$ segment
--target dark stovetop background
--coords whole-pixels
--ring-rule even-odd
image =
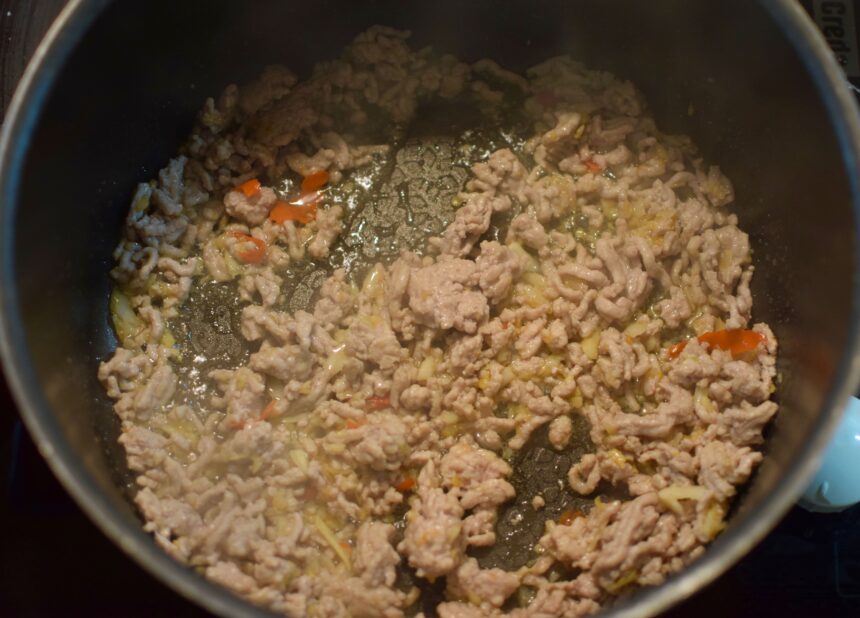
[[[101,534],[65,493],[41,459],[22,426],[5,384],[0,376],[0,617],[86,617],[95,618],[169,616],[182,618],[207,615],[144,572]],[[669,612],[663,618],[756,617],[860,617],[860,507],[839,514],[813,515],[796,507],[763,542],[719,580]],[[65,0],[0,0],[0,120],[27,59]],[[848,72],[858,72],[853,25],[836,24],[827,37],[835,47],[849,50],[842,58]],[[809,0],[804,6],[847,5],[852,3]]]

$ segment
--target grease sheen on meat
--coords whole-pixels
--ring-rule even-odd
[[[121,441],[137,480],[136,502],[156,540],[168,553],[252,602],[291,616],[405,616],[420,612],[418,579],[446,581],[439,616],[578,616],[594,613],[631,585],[657,585],[700,555],[722,528],[731,499],[761,460],[762,430],[774,414],[776,340],[767,325],[752,323],[750,242],[731,213],[735,190],[718,168],[705,164],[688,138],[660,133],[633,85],[564,57],[550,59],[519,76],[486,59],[469,66],[450,56],[409,49],[406,33],[374,26],[302,83],[284,67],[267,67],[256,81],[208,100],[182,152],[135,193],[116,257],[111,309],[120,346],[98,371],[122,424]],[[475,155],[449,224],[424,243],[361,272],[339,268],[324,280],[312,305],[292,310],[294,272],[332,256],[356,209],[342,191],[367,168],[389,162],[395,139],[371,141],[365,128],[380,120],[393,128],[411,123],[425,102],[463,100],[487,113],[503,104],[516,108],[531,128],[531,138]],[[558,518],[549,514],[531,560],[519,569],[483,568],[471,551],[507,541],[496,532],[500,506],[525,498],[543,518],[545,496],[517,496],[510,463],[538,429],[546,426],[550,447],[563,453],[584,425],[594,449],[573,460],[558,480],[579,496],[594,497],[601,486],[613,486],[627,499],[594,499],[592,507]],[[178,334],[190,295],[208,285],[235,290],[239,324],[232,327],[252,352],[215,369]],[[310,222],[269,216],[277,204],[294,196],[302,177],[323,171],[327,181]],[[760,345],[740,355],[699,341],[694,336],[728,328],[753,330]],[[668,349],[680,339],[690,339],[680,353]]]

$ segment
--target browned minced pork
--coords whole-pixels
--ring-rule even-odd
[[[453,258],[438,261],[434,264],[414,270],[411,274],[408,288],[409,306],[418,321],[425,325],[443,330],[453,328],[468,333],[474,333],[479,325],[488,318],[489,308],[487,296],[479,289],[480,278],[477,264],[473,261]]]
[[[750,240],[727,210],[736,194],[719,168],[705,165],[687,138],[660,133],[632,85],[559,56],[519,76],[486,59],[469,66],[451,57],[410,50],[407,33],[375,26],[357,37],[340,58],[319,66],[304,83],[285,67],[268,66],[258,79],[208,100],[182,153],[135,193],[116,257],[111,310],[119,345],[97,372],[122,424],[121,442],[137,482],[136,502],[154,539],[171,555],[252,602],[289,616],[399,618],[414,609],[420,588],[402,585],[404,568],[429,581],[445,578],[442,618],[583,616],[595,612],[634,585],[657,585],[695,559],[721,530],[733,496],[761,462],[762,431],[775,413],[776,340],[768,325],[752,322]],[[356,141],[374,116],[406,127],[423,102],[456,98],[488,110],[514,92],[521,94],[535,133],[526,142],[490,152],[466,148],[472,170],[454,201],[459,207],[440,234],[360,273],[343,256],[302,310],[295,278],[307,287],[366,205],[344,194],[363,165],[396,165],[394,132],[380,144]],[[543,426],[550,447],[568,453],[592,443],[557,480],[595,505],[557,521],[543,495],[532,496],[532,516],[547,519],[532,560],[521,569],[482,568],[468,550],[495,544],[499,508],[516,498],[510,462]],[[246,362],[233,347],[208,358],[179,335],[181,311],[195,288],[234,294],[239,323],[213,316],[212,340],[243,338],[250,347]],[[300,176],[327,172],[313,221],[275,223],[269,216],[278,201],[295,195]],[[696,336],[727,328],[754,330],[755,348],[742,353],[703,343]],[[251,178],[262,181],[258,192],[238,188]],[[627,500],[600,495],[608,485]]]
[[[227,214],[249,225],[259,225],[266,220],[277,199],[275,192],[270,187],[262,187],[257,193],[247,197],[242,191],[228,191],[224,197],[224,204]]]
[[[447,492],[436,484],[435,472],[431,464],[427,464],[422,472],[416,496],[412,501],[411,508],[406,518],[407,524],[403,540],[397,549],[406,556],[410,564],[420,577],[435,578],[450,573],[464,559],[465,541],[462,520],[464,513],[456,492]]]

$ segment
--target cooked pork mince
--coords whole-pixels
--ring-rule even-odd
[[[762,429],[774,415],[775,339],[767,325],[751,323],[751,248],[732,213],[733,187],[719,169],[702,162],[689,138],[660,133],[634,86],[562,56],[517,75],[486,59],[469,65],[449,56],[408,48],[407,34],[376,26],[356,38],[339,59],[320,63],[305,82],[282,66],[267,67],[256,81],[208,100],[180,154],[135,193],[116,257],[111,309],[119,346],[98,374],[114,404],[145,527],[172,556],[252,602],[292,616],[577,616],[589,614],[640,585],[656,585],[695,559],[721,530],[733,496],[761,460]]]

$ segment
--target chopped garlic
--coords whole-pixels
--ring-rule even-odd
[[[526,283],[541,291],[546,287],[546,278],[542,275],[538,273],[534,272],[527,272],[522,276],[522,280]]]
[[[145,329],[145,324],[136,313],[128,296],[116,286],[111,293],[110,300],[110,312],[115,331],[122,344],[127,347],[132,347],[132,339],[140,334]]]
[[[683,509],[679,500],[700,500],[708,494],[708,490],[704,487],[700,486],[682,486],[674,485],[658,491],[658,497],[665,506],[677,514],[683,514]]]
[[[341,371],[349,357],[348,356],[345,350],[345,345],[343,344],[334,348],[333,353],[329,355],[326,361],[325,366],[327,372],[332,375],[336,375]]]
[[[425,381],[429,379],[433,376],[436,365],[436,361],[435,358],[428,356],[421,363],[417,371],[417,379],[421,381]]]
[[[634,583],[638,580],[638,570],[632,569],[619,577],[618,579],[605,587],[608,592],[612,594],[616,594],[624,588]]]
[[[725,513],[725,509],[720,503],[715,503],[708,508],[703,517],[700,526],[700,530],[706,538],[711,539],[715,538],[726,526],[724,521]]]
[[[584,353],[591,360],[596,360],[599,353],[598,349],[600,338],[600,331],[595,331],[594,333],[580,342]]]
[[[540,272],[539,262],[519,243],[517,242],[512,242],[506,246],[520,256],[524,265],[524,271],[528,273],[536,273]]]
[[[447,425],[452,425],[458,423],[460,419],[456,414],[450,411],[446,411],[441,413],[439,417],[442,422]]]
[[[293,449],[289,451],[289,457],[302,472],[307,472],[309,463],[309,458],[306,452],[300,449]]]
[[[647,316],[640,316],[637,320],[633,322],[624,330],[624,334],[631,338],[636,338],[645,333],[648,325],[648,320]]]
[[[696,408],[700,408],[708,413],[712,413],[716,412],[715,404],[713,402],[709,397],[705,388],[697,385],[694,396],[694,403]]]
[[[622,452],[617,449],[610,449],[606,454],[616,465],[624,467],[628,463],[627,459]]]

